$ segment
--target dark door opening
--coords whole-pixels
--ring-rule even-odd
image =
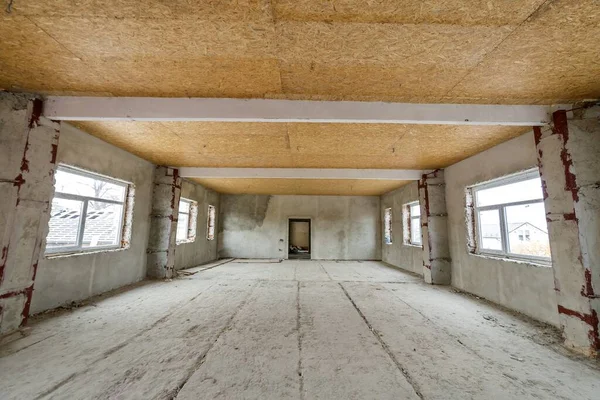
[[[288,251],[288,259],[311,259],[311,219],[289,219]]]

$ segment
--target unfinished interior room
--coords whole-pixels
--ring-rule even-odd
[[[596,0],[198,0],[0,0],[0,399],[422,399],[600,399],[600,2]]]

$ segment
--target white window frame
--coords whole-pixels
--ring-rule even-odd
[[[80,221],[77,234],[77,244],[73,246],[50,248],[46,246],[44,256],[53,256],[78,253],[86,253],[106,250],[121,249],[127,247],[122,243],[123,236],[125,216],[127,208],[127,200],[131,184],[118,179],[87,171],[74,167],[62,164],[59,164],[56,171],[61,170],[70,173],[91,178],[97,180],[120,186],[125,188],[123,201],[118,201],[107,199],[98,198],[91,196],[85,196],[59,192],[55,190],[53,199],[58,198],[62,199],[79,201],[83,202]],[[122,205],[122,211],[119,222],[120,228],[118,232],[117,245],[111,245],[88,247],[83,248],[83,238],[86,224],[88,204],[91,201],[112,204]]]
[[[480,207],[478,205],[478,192],[482,190],[503,186],[528,180],[540,178],[539,170],[536,168],[530,170],[496,179],[486,183],[475,185],[470,188],[473,198],[473,216],[475,223],[475,234],[477,239],[474,253],[480,255],[484,255],[508,259],[533,262],[538,264],[551,265],[551,257],[544,257],[529,255],[517,254],[509,252],[509,233],[506,214],[506,207],[544,203],[543,198],[523,201],[505,203]],[[483,249],[481,246],[482,242],[482,232],[480,224],[480,211],[488,211],[490,210],[497,210],[499,215],[501,242],[502,250]]]
[[[393,211],[391,207],[387,207],[389,208],[385,208],[384,213],[384,237],[383,235],[384,244],[389,245],[393,244]],[[386,239],[386,233],[389,229],[389,243]],[[389,222],[388,224],[387,217],[388,213],[389,215]]]
[[[198,215],[197,214],[197,202],[193,200],[181,197],[180,198],[180,203],[178,211],[178,224],[180,220],[179,215],[182,214],[188,214],[188,222],[186,231],[186,235],[185,239],[176,240],[176,245],[188,243],[193,243],[196,238],[196,218],[194,218],[194,214]],[[189,210],[187,213],[180,211],[182,202],[189,204]],[[177,235],[177,229],[176,232]]]
[[[212,205],[208,205],[207,214],[207,225],[206,238],[209,242],[210,241],[214,240],[216,231],[216,207]],[[210,231],[211,227],[210,223],[211,217],[211,209],[213,213],[213,225],[212,227],[213,229],[212,236]]]
[[[413,216],[411,211],[411,207],[416,205],[420,207],[419,201],[414,201],[409,203],[408,203],[403,206],[405,215],[405,226],[406,231],[405,240],[405,245],[420,247],[422,247],[422,233],[417,243],[412,240],[412,220],[418,220],[420,226],[420,222],[421,216]]]

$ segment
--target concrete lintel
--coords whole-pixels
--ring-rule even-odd
[[[549,124],[552,107],[541,105],[448,104],[434,104],[340,101],[318,101],[263,99],[193,98],[110,97],[49,96],[45,101],[44,116],[53,120],[84,121],[201,121],[234,122],[282,122],[347,123],[390,123],[413,124],[481,125],[531,126],[540,126]]]
[[[419,180],[426,171],[420,170],[392,169],[323,169],[301,168],[209,168],[183,167],[178,169],[180,177],[195,178],[253,178],[276,179],[344,179],[387,180]]]

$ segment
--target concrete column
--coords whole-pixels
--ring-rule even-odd
[[[0,93],[0,302],[0,334],[10,333],[26,323],[28,317],[38,262],[47,233],[51,201],[54,191],[54,176],[60,124],[40,117],[43,104],[41,100],[24,94]]]
[[[433,284],[448,285],[451,283],[451,264],[448,239],[446,203],[445,196],[445,182],[443,170],[437,170],[428,174],[424,174],[418,185],[419,189],[419,199],[421,211],[421,227],[422,231],[424,278],[425,282]]]
[[[152,206],[152,211],[150,217],[151,223],[149,235],[147,262],[147,276],[154,279],[172,278],[174,273],[177,221],[181,187],[181,179],[178,174],[178,170],[162,166],[157,166],[154,175],[154,184]]]
[[[575,110],[573,118],[568,119],[565,111],[554,112],[551,128],[534,128],[538,158],[544,190],[544,197],[548,225],[559,317],[565,341],[565,345],[585,354],[594,355],[600,350],[599,328],[600,298],[600,107]]]

